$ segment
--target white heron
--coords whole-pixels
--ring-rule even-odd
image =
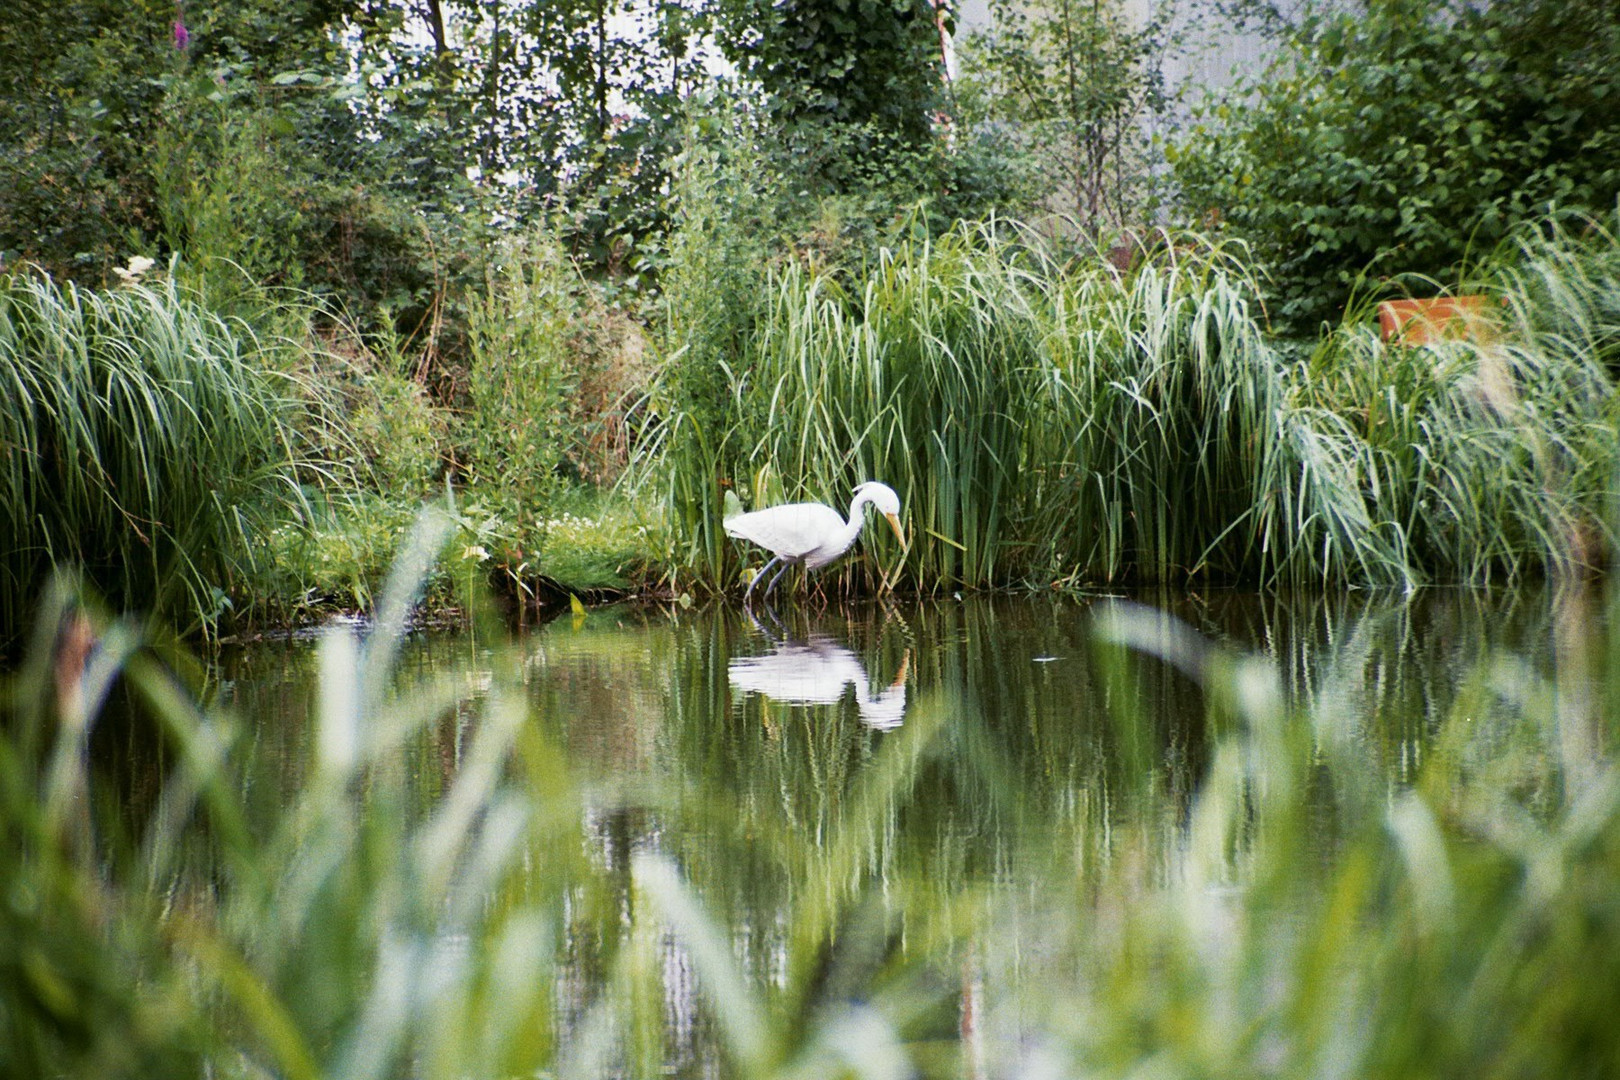
[[[864,508],[869,504],[882,512],[904,547],[906,540],[899,520],[900,502],[898,495],[885,484],[869,480],[855,488],[847,522],[831,507],[817,503],[784,504],[734,516],[725,520],[722,525],[729,536],[750,541],[772,552],[773,557],[751,580],[745,594],[745,603],[762,576],[777,564],[782,564],[765,588],[767,597],[782,574],[790,565],[801,564],[813,571],[835,560],[851,547],[864,525]]]

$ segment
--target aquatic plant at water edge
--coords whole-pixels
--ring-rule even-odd
[[[311,442],[318,437],[319,400],[311,387],[277,363],[272,345],[257,338],[245,323],[215,316],[167,282],[95,292],[29,274],[0,280],[0,622],[14,634],[52,566],[77,566],[114,604],[153,611],[185,625],[211,624],[251,591],[261,538],[272,520],[297,520],[304,514],[306,486],[330,473]]]
[[[1617,243],[1605,229],[1507,251],[1481,269],[1489,294],[1502,300],[1487,336],[1414,348],[1378,339],[1360,309],[1305,351],[1270,335],[1244,249],[1180,233],[1156,237],[1123,273],[1095,255],[1060,262],[1040,236],[1006,224],[902,238],[861,273],[819,269],[798,260],[776,267],[750,331],[681,355],[713,382],[701,399],[668,404],[669,517],[689,573],[711,590],[737,581],[740,554],[716,539],[727,487],[752,508],[800,498],[844,505],[844,493],[865,479],[881,479],[899,491],[914,532],[906,561],[880,544],[820,580],[841,592],[898,580],[918,589],[1208,580],[1314,585],[1473,581],[1588,570],[1604,558],[1606,486],[1618,466],[1611,315],[1602,298]]]
[[[903,241],[853,284],[794,263],[777,272],[755,336],[732,361],[729,424],[706,442],[730,450],[725,459],[703,460],[683,452],[671,463],[685,503],[672,512],[701,519],[716,511],[721,488],[685,471],[713,467],[757,505],[794,498],[826,500],[869,477],[901,490],[915,535],[905,574],[926,589],[1027,581],[1170,580],[1194,576],[1317,579],[1399,576],[1400,570],[1370,530],[1351,475],[1288,410],[1282,370],[1254,319],[1252,292],[1239,262],[1227,251],[1169,243],[1123,280],[1104,266],[1070,272],[1050,259],[1037,238],[1008,225]],[[730,553],[705,551],[697,570],[711,582],[729,580]],[[858,561],[828,577],[840,589],[873,576]]]

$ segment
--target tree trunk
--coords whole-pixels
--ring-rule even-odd
[[[435,60],[442,63],[448,51],[441,0],[424,0],[424,6],[419,10],[427,24],[433,43]]]

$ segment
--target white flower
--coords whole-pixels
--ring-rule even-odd
[[[489,553],[486,548],[481,545],[468,545],[464,550],[461,557],[464,560],[475,560],[479,562],[483,562],[489,558]]]

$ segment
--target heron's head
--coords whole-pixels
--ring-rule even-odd
[[[900,498],[894,490],[881,482],[869,481],[858,486],[854,491],[856,502],[868,502],[883,514],[903,546],[908,546],[898,516],[900,509]]]
[[[899,497],[893,489],[881,482],[869,481],[856,486],[853,493],[858,500],[868,502],[885,515],[898,515],[901,505]]]

